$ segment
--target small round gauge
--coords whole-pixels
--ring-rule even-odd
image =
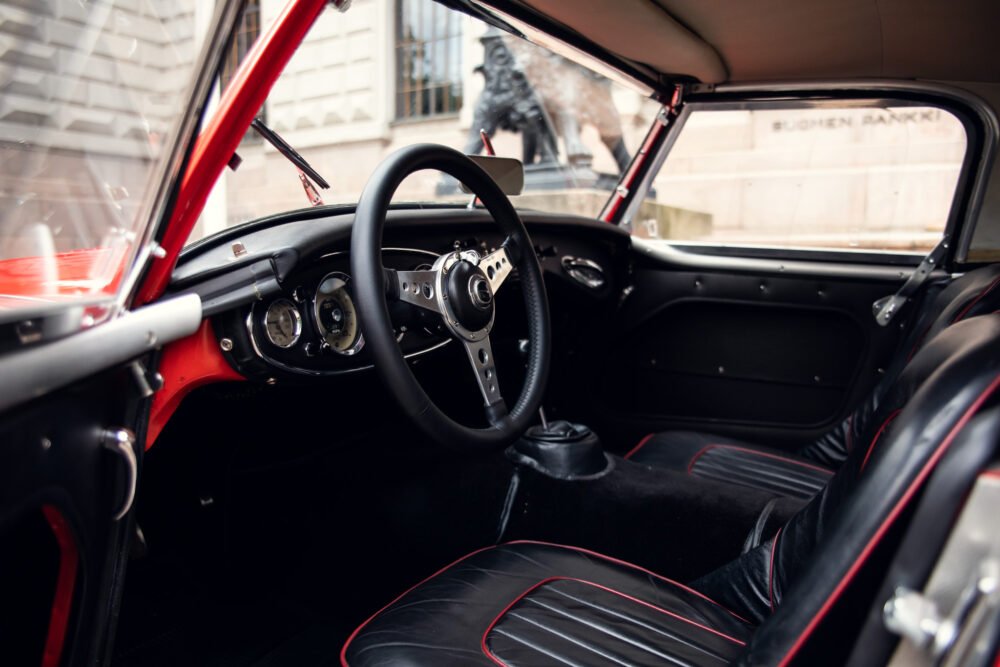
[[[333,352],[344,355],[354,355],[362,349],[364,340],[359,327],[356,309],[349,290],[350,277],[344,273],[334,272],[327,275],[321,280],[316,293],[314,304],[314,313],[320,336]]]
[[[270,304],[265,314],[264,321],[265,332],[268,340],[277,347],[284,348],[290,348],[299,340],[302,330],[302,318],[295,304],[287,299],[279,299]]]

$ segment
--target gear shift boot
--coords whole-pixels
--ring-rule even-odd
[[[568,479],[597,476],[609,470],[611,465],[610,460],[605,454],[599,438],[588,427],[563,420],[548,422],[547,426],[533,426],[507,452],[518,463],[529,466],[549,476],[560,479]]]

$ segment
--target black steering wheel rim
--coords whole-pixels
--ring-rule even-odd
[[[383,161],[368,180],[358,203],[352,232],[351,259],[355,296],[368,347],[373,355],[377,371],[406,414],[431,438],[441,443],[457,447],[492,448],[508,444],[520,436],[533,421],[541,403],[549,370],[550,330],[548,307],[542,274],[527,231],[508,198],[485,172],[469,158],[454,149],[434,144],[418,144],[398,150]],[[530,342],[525,382],[518,400],[508,412],[505,402],[485,404],[489,428],[474,428],[458,423],[445,414],[432,402],[413,374],[396,341],[387,301],[387,274],[382,262],[382,239],[386,214],[396,189],[409,174],[426,169],[438,170],[456,178],[474,192],[505,234],[504,252],[518,272],[527,314]],[[461,344],[472,345],[467,338]],[[486,342],[491,325],[486,328]]]

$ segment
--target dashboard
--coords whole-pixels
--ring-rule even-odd
[[[302,382],[364,371],[373,367],[373,359],[365,346],[364,319],[355,302],[350,263],[350,235],[354,208],[326,206],[278,215],[231,228],[185,249],[173,275],[171,293],[199,293],[224,357],[245,378],[271,384],[292,380]],[[603,312],[617,304],[627,283],[627,255],[630,239],[625,230],[585,218],[521,212],[546,280],[551,312],[573,310],[581,320],[569,327],[583,333],[580,322],[600,321]],[[499,246],[504,238],[486,211],[457,206],[395,207],[387,216],[382,254],[385,268],[400,270],[425,270],[444,252],[473,249],[483,255]],[[401,302],[392,302],[389,311],[403,356],[414,358],[448,346],[452,340],[433,314]],[[515,272],[497,299],[498,318],[494,336],[516,345],[523,316],[523,301]],[[562,318],[553,316],[555,326]]]

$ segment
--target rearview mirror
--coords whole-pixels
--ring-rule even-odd
[[[486,172],[498,185],[506,196],[515,196],[521,194],[524,186],[524,168],[521,161],[513,158],[473,155],[467,156]],[[462,182],[461,187],[462,191],[468,194],[473,194]]]

